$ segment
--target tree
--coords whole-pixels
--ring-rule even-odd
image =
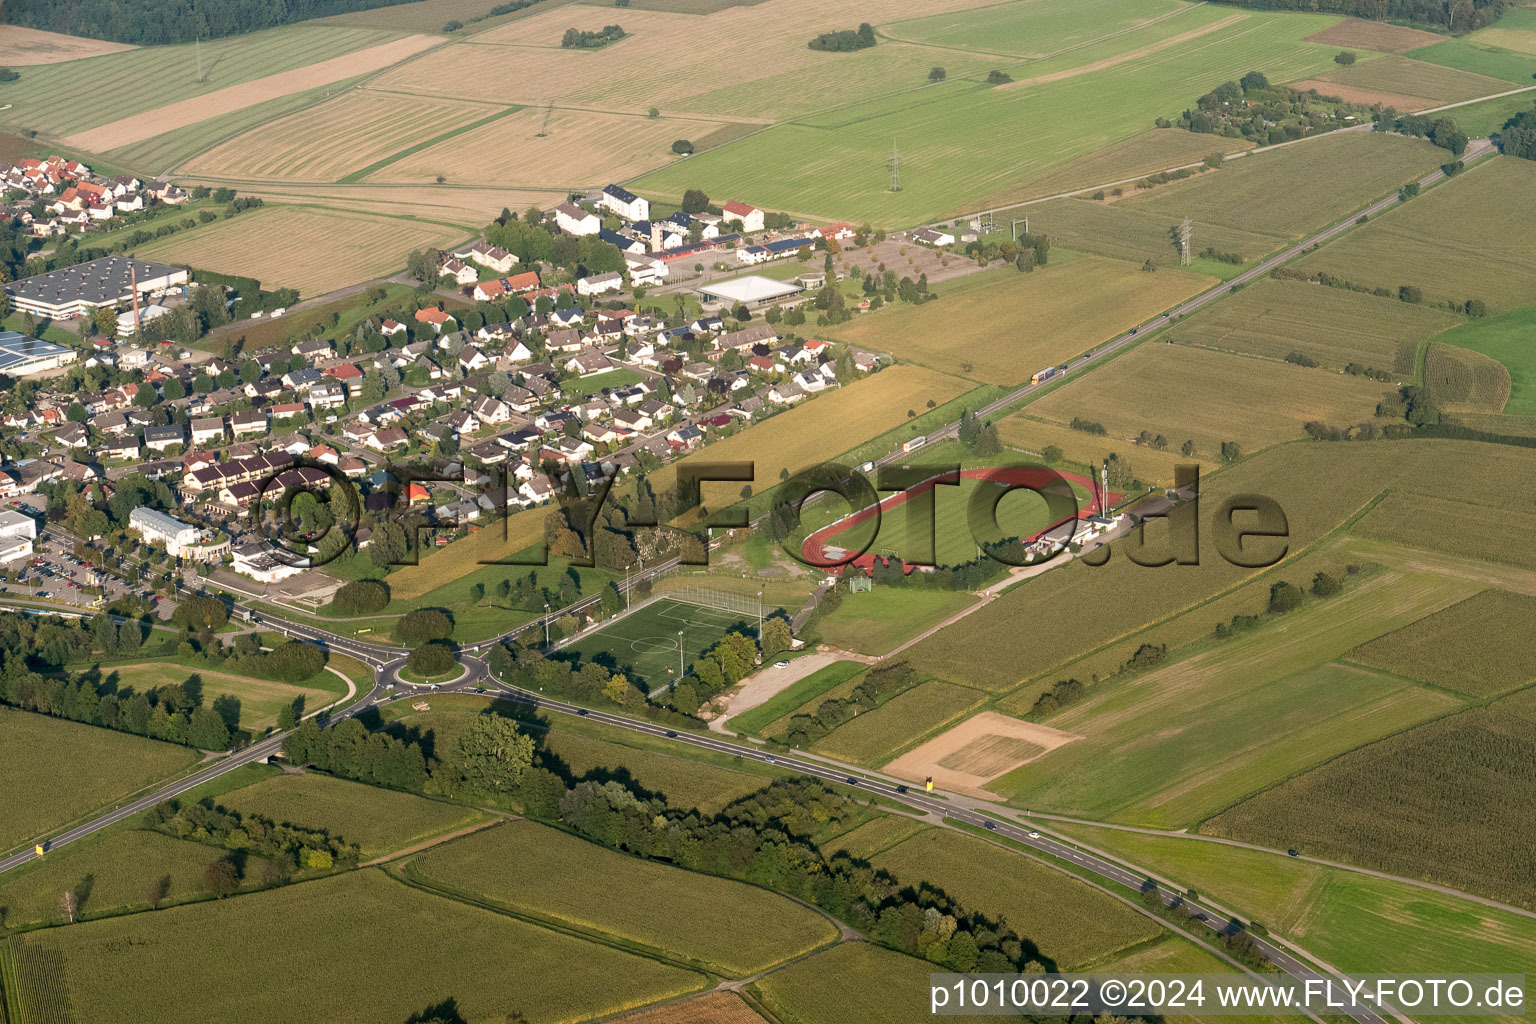
[[[449,772],[451,788],[490,794],[503,793],[515,787],[532,763],[535,748],[532,738],[521,733],[514,722],[500,715],[476,715],[471,725],[460,737],[441,768]]]
[[[1062,449],[1054,445],[1046,445],[1041,453],[1042,459],[1048,464],[1060,463],[1064,456]]]
[[[301,705],[302,697],[292,702],[286,703],[280,706],[277,714],[276,727],[279,732],[286,732],[292,730],[297,727]]]
[[[426,642],[414,649],[408,656],[406,662],[407,669],[417,676],[428,678],[448,675],[457,665],[451,650],[445,644],[434,642]]]
[[[186,738],[189,745],[203,750],[220,751],[228,749],[230,742],[229,730],[223,718],[213,708],[199,707],[192,711],[188,722]]]
[[[671,150],[674,154],[681,155],[686,155],[694,152],[694,145],[690,140],[684,139],[677,139],[671,145]]]
[[[111,307],[103,306],[97,308],[93,313],[91,319],[97,331],[108,338],[115,338],[118,328],[118,318],[116,312]]]
[[[661,116],[658,107],[653,106],[648,109],[648,117],[655,120]]]
[[[387,586],[381,582],[360,580],[349,582],[339,589],[333,597],[331,603],[331,608],[342,615],[351,616],[373,614],[383,611],[389,602],[389,591]]]
[[[393,633],[395,639],[405,644],[415,645],[427,641],[446,639],[452,634],[453,623],[444,612],[438,609],[417,609],[403,615],[397,623]]]
[[[1221,458],[1225,462],[1236,462],[1240,457],[1240,446],[1234,441],[1222,441],[1220,449]]]
[[[777,615],[764,621],[760,644],[763,658],[767,660],[792,647],[792,635],[790,624],[784,619]]]
[[[1357,54],[1351,51],[1342,51],[1334,57],[1334,61],[1341,66],[1349,66],[1354,64],[1357,59]]]
[[[77,401],[71,403],[66,412],[66,419],[73,423],[85,423],[89,417],[89,413],[81,403]]]
[[[705,212],[709,204],[709,199],[706,193],[701,190],[690,188],[685,191],[682,199],[681,208],[685,213],[694,214]]]
[[[1335,577],[1325,572],[1320,571],[1314,575],[1312,583],[1312,593],[1319,597],[1329,597],[1338,594],[1342,589],[1342,583]]]
[[[999,85],[1009,83],[1013,81],[1009,74],[1001,70],[995,69],[989,72],[986,81],[988,85]]]
[[[1239,80],[1239,85],[1243,92],[1260,91],[1266,90],[1270,87],[1267,78],[1263,73],[1256,71],[1250,71]]]
[[[236,892],[239,888],[240,878],[237,866],[228,858],[221,858],[210,863],[203,872],[203,883],[205,890],[218,898],[223,898]]]
[[[1301,590],[1292,584],[1284,581],[1280,581],[1272,585],[1270,590],[1269,611],[1275,614],[1283,614],[1296,609],[1301,605],[1303,596]]]
[[[928,75],[928,80],[935,83],[944,81],[947,76],[946,69],[940,66],[935,66],[930,71]]]

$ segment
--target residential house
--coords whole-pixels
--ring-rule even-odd
[[[609,184],[602,191],[597,204],[612,210],[624,219],[632,221],[643,221],[649,219],[650,214],[648,201],[615,184]]]
[[[608,272],[579,279],[576,284],[578,295],[589,296],[610,292],[616,292],[623,289],[623,276],[617,272]]]
[[[723,219],[728,222],[732,220],[739,221],[742,226],[742,230],[750,233],[764,230],[764,211],[754,206],[739,201],[731,200],[721,206]]]
[[[492,245],[483,240],[476,243],[470,247],[470,258],[477,263],[501,274],[509,273],[513,265],[518,262],[518,257],[512,254],[502,247]]]
[[[563,365],[567,372],[576,373],[583,377],[593,376],[605,372],[613,367],[612,361],[600,351],[592,348],[585,348],[577,353]]]
[[[475,401],[470,408],[475,417],[481,422],[487,424],[493,424],[504,423],[511,419],[512,411],[507,403],[489,395],[484,395]]]
[[[465,285],[472,284],[478,281],[478,272],[472,267],[457,258],[451,258],[444,261],[440,268],[440,277],[449,277],[458,285]]]
[[[230,420],[230,429],[233,436],[237,438],[255,434],[265,434],[269,428],[269,414],[264,409],[246,412],[238,412],[231,415]]]
[[[363,442],[365,446],[380,452],[387,452],[408,442],[408,436],[405,431],[399,428],[386,428],[374,432]]]
[[[451,322],[457,326],[457,320],[453,315],[436,308],[418,309],[413,317],[420,323],[431,325],[436,333],[441,333],[446,325]]]
[[[601,229],[601,220],[592,212],[568,202],[554,207],[555,220],[560,229],[571,235],[581,236],[597,234]]]
[[[292,352],[312,364],[320,359],[329,359],[335,357],[335,351],[330,341],[322,338],[318,338],[300,342],[292,347]]]
[[[191,441],[194,446],[221,445],[225,439],[225,423],[223,417],[210,417],[191,421]]]

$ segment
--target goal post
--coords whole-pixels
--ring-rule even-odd
[[[763,616],[763,603],[760,595],[746,595],[706,587],[690,585],[668,592],[665,596],[678,601],[702,607],[725,611],[757,619]]]

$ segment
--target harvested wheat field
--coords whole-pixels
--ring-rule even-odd
[[[1425,97],[1350,86],[1320,79],[1308,79],[1291,83],[1292,87],[1304,91],[1314,89],[1325,96],[1333,96],[1350,103],[1389,107],[1408,114],[1440,105],[1443,101],[1438,97]]]
[[[86,58],[133,49],[130,45],[51,32],[6,24],[3,39],[0,43],[0,65],[17,67],[43,65]]]
[[[427,142],[502,111],[502,106],[355,89],[335,98],[256,127],[196,157],[183,168],[185,173],[230,177],[267,178],[333,181],[355,171],[362,171],[391,155]]]
[[[983,789],[989,782],[1039,758],[1059,747],[1083,737],[994,712],[981,712],[889,763],[883,770],[898,777],[920,782],[931,776],[936,787],[983,799],[997,799],[996,795]]]
[[[1417,109],[1506,92],[1510,87],[1508,82],[1396,55],[1389,55],[1380,58],[1330,71],[1307,83],[1295,83],[1298,88],[1316,87],[1321,92],[1344,96],[1421,97],[1424,101]],[[1363,97],[1362,102],[1376,102]]]
[[[280,97],[320,87],[390,66],[442,42],[437,36],[413,35],[297,69],[278,73],[173,103],[65,137],[62,141],[64,145],[94,152],[101,152],[139,142],[164,133]]]
[[[1400,53],[1444,41],[1444,37],[1430,32],[1379,22],[1354,19],[1346,19],[1324,30],[1305,37],[1305,41],[1349,49],[1354,48],[1393,53]]]
[[[417,218],[461,225],[467,230],[478,230],[504,207],[520,211],[534,205],[547,208],[563,200],[564,192],[481,187],[464,187],[429,185],[396,185],[365,183],[298,183],[206,176],[198,176],[194,180],[214,186],[229,186],[241,194],[260,196],[269,203],[283,203],[325,207],[339,211]]]
[[[735,992],[716,991],[685,999],[615,1019],[612,1024],[762,1024],[763,1018],[750,1009]]]
[[[464,239],[463,229],[447,225],[302,207],[270,207],[160,240],[136,250],[137,256],[255,278],[267,286],[293,287],[308,298],[379,276],[403,266],[407,254],[414,249],[446,246]]]
[[[387,182],[434,182],[440,175],[448,184],[506,182],[521,186],[565,188],[623,180],[678,158],[669,151],[675,139],[700,140],[723,126],[718,122],[530,107],[399,159],[373,173],[365,180]]]

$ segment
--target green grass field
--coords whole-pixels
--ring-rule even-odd
[[[1283,360],[1290,353],[1301,353],[1328,369],[1342,369],[1351,362],[1412,378],[1418,352],[1431,336],[1465,321],[1447,312],[1384,298],[1290,280],[1263,278],[1178,325],[1171,334],[1180,343]]]
[[[483,813],[460,806],[313,773],[280,775],[220,796],[217,803],[243,813],[256,813],[274,820],[311,828],[320,828],[358,846],[365,860],[486,819]]]
[[[167,875],[171,881],[163,906],[206,897],[203,870],[225,853],[220,849],[150,831],[119,827],[71,844],[4,875],[0,885],[0,907],[6,908],[0,930],[14,930],[61,923],[60,895],[73,890],[78,898],[77,920],[147,909],[151,885]],[[260,860],[250,857],[246,867],[246,877],[260,877]]]
[[[1498,156],[1414,200],[1377,217],[1371,223],[1299,261],[1296,268],[1309,272],[1325,271],[1349,281],[1394,290],[1405,284],[1420,287],[1426,300],[1461,302],[1471,298],[1482,299],[1491,311],[1500,312],[1536,303],[1536,262],[1531,261],[1526,240],[1536,232],[1536,210],[1525,204],[1507,204],[1506,197],[1536,189],[1536,162]]]
[[[1517,86],[1530,85],[1536,72],[1536,58],[1499,47],[1480,45],[1465,38],[1448,40],[1411,51],[1406,55],[1415,59],[1507,81]]]
[[[977,600],[972,592],[879,586],[866,593],[849,594],[835,611],[820,618],[816,623],[824,642],[842,649],[870,655],[882,655],[962,610]]]
[[[1138,264],[1056,250],[1047,267],[1025,275],[1009,265],[938,286],[941,300],[920,305],[897,304],[826,332],[835,338],[865,349],[884,351],[938,370],[998,385],[1015,386],[1040,369],[1064,362],[1212,285],[1211,279],[1174,270],[1144,273]]]
[[[1093,200],[1090,196],[1051,200],[1027,207],[1031,230],[1047,234],[1058,243],[1098,255],[1140,263],[1149,260],[1164,268],[1177,267],[1179,256],[1174,236],[1170,232],[1182,222],[1186,213],[1171,217],[1160,211],[1147,209],[1125,197],[1111,202]],[[1190,215],[1192,238],[1197,240],[1197,252],[1209,247],[1224,253],[1232,253],[1251,259],[1280,247],[1280,237],[1240,227],[1221,226]]]
[[[1532,885],[1532,852],[1526,840],[1536,821],[1528,794],[1536,761],[1536,693],[1525,689],[1485,707],[1476,707],[1365,746],[1247,800],[1201,825],[1201,832],[1278,847],[1296,847],[1309,854],[1441,883],[1527,907],[1536,906],[1536,885]]]
[[[1451,112],[1462,131],[1474,138],[1485,137],[1501,130],[1507,122],[1518,114],[1530,110],[1536,101],[1536,91],[1487,100],[1457,108]]]
[[[1046,0],[1047,2],[959,11],[895,22],[881,27],[884,35],[897,40],[1024,58],[1040,57],[1139,27],[1153,20],[1181,12],[1183,6],[1171,0]]]
[[[814,698],[863,672],[866,668],[862,663],[853,661],[838,661],[823,667],[788,687],[760,705],[730,719],[727,725],[734,730],[746,733],[756,733],[778,718]]]
[[[30,778],[31,784],[0,786],[0,849],[10,849],[173,774],[199,759],[196,750],[33,713],[0,708],[0,777],[13,780]]]
[[[1326,25],[1305,15],[1206,8],[1188,8],[1163,22],[1033,64],[1019,65],[1001,57],[1017,84],[995,89],[958,76],[915,93],[900,93],[780,124],[748,138],[641,177],[631,186],[666,198],[697,186],[712,194],[743,194],[768,207],[887,225],[912,224],[944,212],[1146,130],[1158,116],[1174,116],[1207,89],[1259,66],[1276,82],[1306,77],[1330,67],[1335,49],[1301,40]],[[893,138],[901,152],[901,193],[886,193]]]
[[[624,671],[632,681],[654,688],[664,686],[681,676],[696,657],[729,632],[740,631],[755,636],[758,626],[756,615],[717,609],[663,597],[646,607],[597,630],[562,648],[561,655],[573,655],[583,662],[595,661],[614,670]]]
[[[901,815],[885,814],[863,823],[820,844],[820,848],[825,856],[829,858],[843,852],[856,859],[867,860],[875,855],[896,845],[928,827],[921,821]]]
[[[646,951],[734,976],[749,975],[832,941],[838,930],[822,915],[766,890],[621,854],[556,830],[525,821],[517,821],[438,847],[414,858],[408,866],[411,876],[430,886],[484,900],[515,913],[633,942]],[[486,864],[516,864],[516,873],[485,872]]]
[[[105,1024],[153,1019],[168,1024],[224,1019],[258,1019],[276,1024],[322,1020],[342,1024],[375,1024],[454,998],[466,1020],[490,1020],[521,1012],[543,1020],[588,1019],[701,988],[704,976],[407,887],[372,869],[225,900],[33,933],[11,940],[25,1024],[71,1019],[76,1012]],[[388,984],[377,983],[380,963],[409,950],[410,967],[390,971]],[[275,979],[314,978],[316,971],[331,981],[323,985],[273,983]]]
[[[798,1024],[846,1024],[850,1021],[871,1019],[870,1014],[878,1011],[880,1024],[920,1024],[931,1020],[929,1009],[929,963],[864,942],[841,944],[767,975],[752,984],[751,990],[779,1020]]]
[[[873,863],[909,885],[924,880],[944,890],[970,909],[1007,922],[1008,926],[1035,943],[1042,955],[1053,960],[1060,970],[1080,970],[1159,934],[1162,926],[1075,878],[979,838],[946,829],[928,828],[873,858]]]
[[[264,76],[301,67],[398,38],[400,33],[370,28],[343,28],[301,24],[215,40],[193,47],[182,45],[144,47],[97,57],[29,68],[20,80],[7,86],[5,98],[12,108],[0,114],[0,124],[52,135],[64,135]],[[204,79],[197,79],[200,60]],[[82,96],[92,97],[89,103],[80,102]]]
[[[1536,305],[1494,317],[1470,322],[1444,334],[1438,339],[1448,345],[1472,350],[1498,360],[1509,372],[1511,383],[1509,398],[1503,410],[1508,415],[1536,416],[1536,348],[1529,342],[1536,330]]]
[[[142,692],[166,685],[180,686],[191,677],[201,678],[205,704],[225,694],[240,700],[240,727],[258,733],[275,724],[279,709],[302,697],[306,713],[325,706],[346,693],[345,684],[333,674],[323,671],[304,683],[294,684],[253,678],[210,669],[190,668],[170,662],[159,661],[133,664],[111,665],[101,670],[105,681]]]
[[[1507,84],[1498,79],[1393,54],[1328,72],[1320,80],[1339,85],[1348,99],[1353,90],[1397,96],[1420,97],[1424,101],[1408,109],[1420,109],[1509,91]],[[1327,86],[1320,86],[1320,91],[1327,92]]]
[[[1432,576],[1414,577],[1382,574],[1331,600],[1295,611],[1277,622],[1128,681],[1109,683],[1047,720],[1049,725],[1084,737],[1010,773],[990,786],[1015,804],[1157,826],[1184,825],[1218,811],[1249,794],[1381,735],[1460,709],[1461,700],[1399,679],[1328,663],[1358,645],[1467,597],[1472,585]]]
[[[877,765],[958,719],[981,703],[985,696],[974,689],[937,680],[931,680],[904,691],[873,710],[862,712],[814,744],[814,750],[825,755],[865,765]]]

